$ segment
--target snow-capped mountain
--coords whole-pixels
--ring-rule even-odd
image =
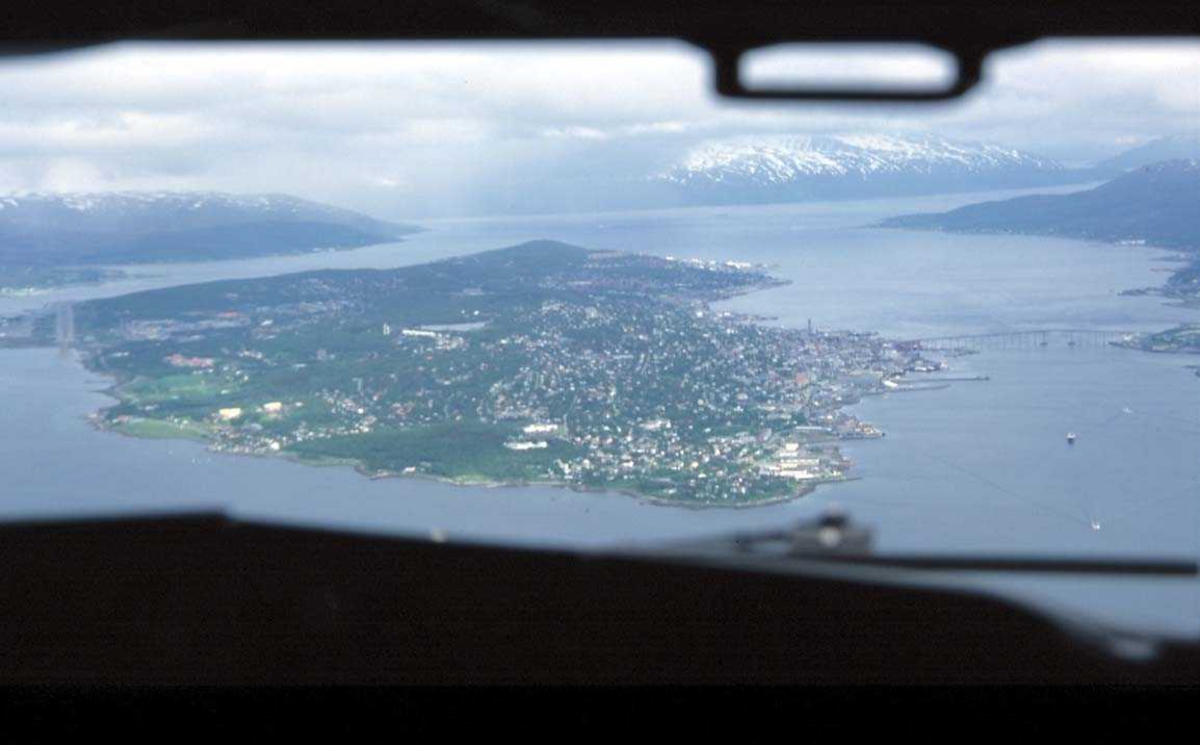
[[[911,137],[865,134],[814,137],[798,136],[743,137],[700,143],[677,164],[653,178],[676,186],[694,202],[751,202],[870,197],[1019,187],[1069,182],[1073,173],[1053,160],[995,144],[957,142],[933,136]]]
[[[0,195],[0,262],[31,264],[52,262],[101,263],[216,259],[298,252],[316,248],[360,246],[394,240],[418,228],[385,222],[355,212],[281,194],[243,195],[209,192],[116,192],[108,193],[18,194]]]

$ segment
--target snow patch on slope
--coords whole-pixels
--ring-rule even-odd
[[[718,184],[731,181],[742,184],[781,185],[814,176],[870,177],[881,174],[983,173],[1023,169],[1042,172],[1064,171],[1063,166],[1054,161],[994,144],[956,142],[932,136],[912,138],[875,134],[849,134],[821,137],[793,136],[789,135],[744,137],[708,141],[693,149],[680,163],[657,175],[656,179],[684,185]]]

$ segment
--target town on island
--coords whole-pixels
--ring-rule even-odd
[[[837,447],[839,440],[878,437],[883,433],[844,410],[865,395],[908,388],[904,375],[940,369],[916,347],[868,333],[776,328],[748,315],[713,310],[714,301],[785,283],[752,264],[667,258],[540,242],[391,270],[331,270],[167,288],[74,304],[68,329],[88,368],[115,378],[116,404],[93,416],[98,426],[139,437],[199,438],[220,452],[284,456],[312,463],[349,463],[370,476],[414,476],[474,484],[549,484],[626,492],[651,501],[690,506],[751,505],[797,498],[822,483],[847,479],[850,464]],[[49,313],[32,324],[31,337],[51,343],[57,331]]]

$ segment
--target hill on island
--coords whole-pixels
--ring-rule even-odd
[[[0,266],[50,266],[220,260],[297,253],[326,248],[349,248],[394,241],[419,229],[413,226],[386,222],[359,213],[285,195],[240,195],[205,192],[127,192],[87,194],[36,194],[0,196]]]
[[[1007,233],[1063,236],[1111,242],[1134,241],[1156,246],[1187,249],[1200,249],[1200,161],[1187,159],[1161,162],[1139,168],[1090,190],[1060,195],[1036,195],[969,205],[944,213],[906,215],[885,219],[880,226],[971,233]]]

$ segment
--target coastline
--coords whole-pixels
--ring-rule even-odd
[[[371,471],[359,459],[328,457],[304,457],[288,451],[273,453],[237,452],[214,448],[211,438],[203,436],[156,436],[123,430],[105,421],[102,415],[105,409],[101,409],[86,416],[95,430],[133,439],[172,439],[205,444],[206,451],[224,456],[278,459],[309,467],[348,467],[369,480],[401,479],[433,482],[464,488],[503,489],[518,489],[532,487],[546,487],[581,493],[605,493],[630,497],[641,503],[658,507],[673,507],[697,510],[718,509],[748,509],[791,502],[809,496],[821,486],[857,480],[862,477],[852,476],[822,480],[801,486],[794,494],[730,503],[725,502],[677,500],[651,496],[625,488],[600,486],[592,487],[556,480],[518,481],[511,482],[457,477],[446,477],[425,473],[408,474],[390,471]],[[99,392],[112,396],[113,386]],[[142,421],[155,422],[162,420],[146,419]]]
[[[114,404],[89,413],[86,418],[95,430],[135,439],[174,439],[204,444],[206,450],[219,455],[279,459],[309,467],[349,467],[362,476],[372,480],[393,479],[409,479],[435,482],[464,488],[513,489],[532,487],[546,487],[582,493],[606,493],[630,497],[641,503],[658,507],[671,507],[695,510],[722,509],[750,509],[792,502],[809,496],[822,486],[858,480],[859,476],[842,476],[838,478],[817,480],[801,485],[793,493],[760,499],[733,502],[693,501],[656,497],[625,488],[600,486],[591,487],[558,480],[516,481],[512,482],[457,477],[446,477],[429,474],[370,470],[358,459],[327,456],[311,457],[301,456],[287,450],[271,453],[237,452],[215,448],[211,437],[198,432],[194,435],[181,434],[158,436],[123,430],[105,418],[105,412],[126,400],[120,389],[138,378],[123,379],[115,373],[88,365],[85,355],[74,355],[74,361],[89,372],[113,380],[112,384],[96,391],[114,400]],[[847,439],[863,438],[834,438],[816,440],[815,444],[836,444]],[[160,423],[164,426],[175,426],[169,421],[145,418],[138,421]],[[858,401],[846,401],[847,407]]]

